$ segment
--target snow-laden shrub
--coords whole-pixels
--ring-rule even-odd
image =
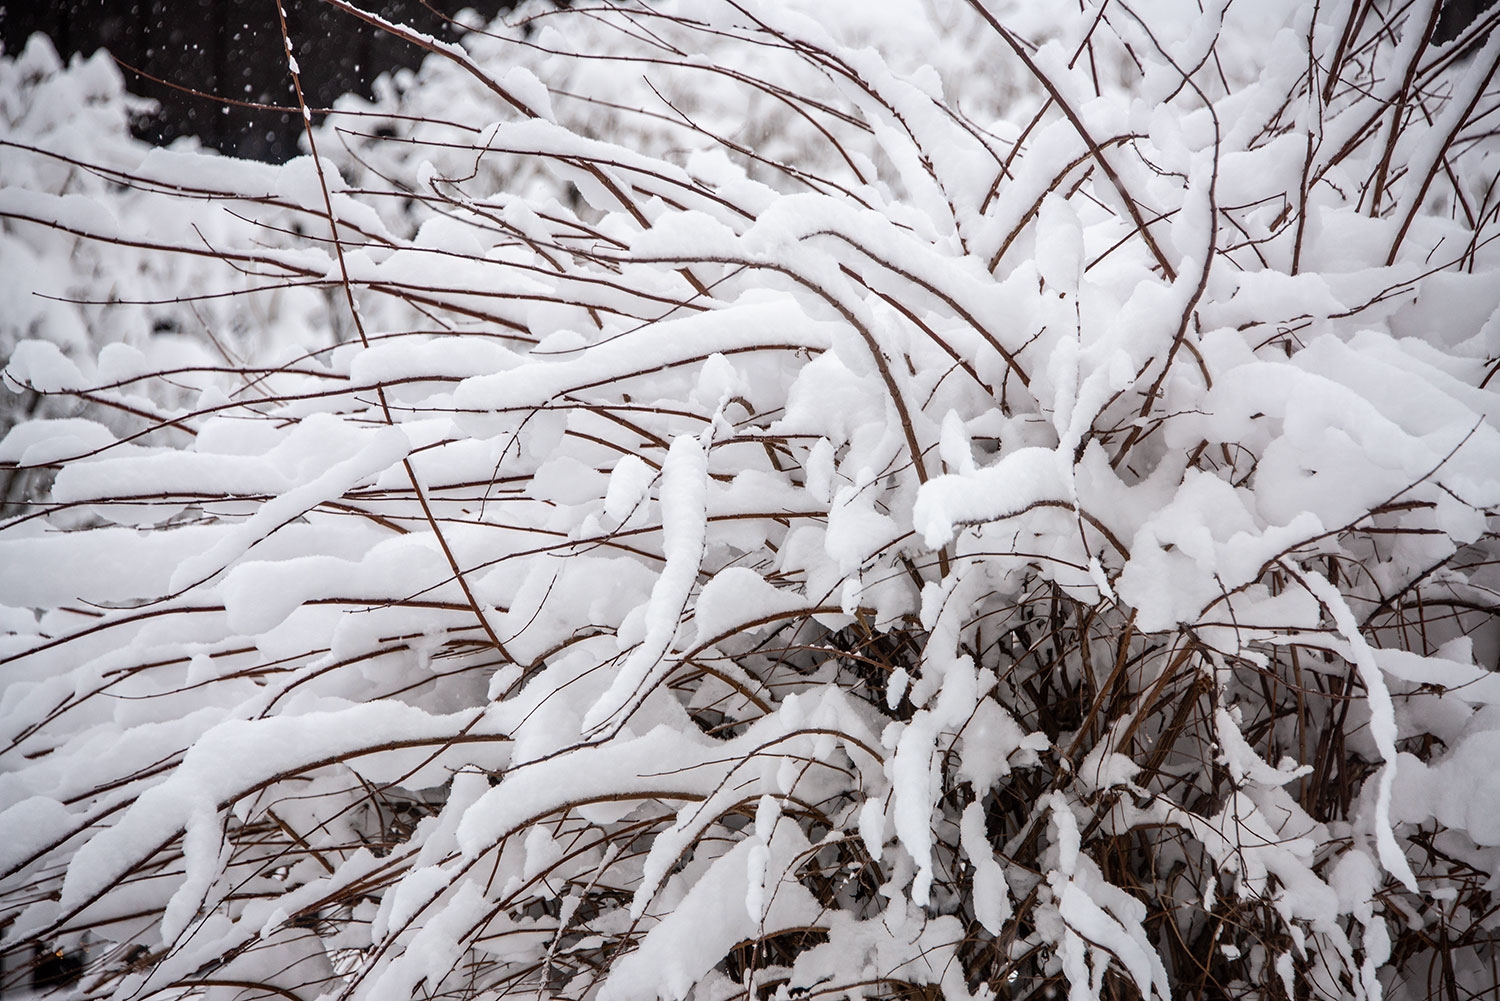
[[[8,362],[18,343],[28,339],[46,341],[79,362],[109,345],[121,344],[146,354],[143,371],[222,365],[266,364],[277,349],[296,352],[327,345],[348,323],[348,306],[326,284],[322,254],[315,274],[298,267],[294,246],[303,242],[296,232],[324,198],[309,160],[291,172],[248,161],[209,158],[187,139],[168,149],[155,149],[129,136],[128,117],[148,104],[126,93],[117,67],[103,51],[65,68],[46,36],[35,35],[15,58],[0,60],[0,363]],[[123,435],[139,434],[138,415],[91,398],[8,393],[0,408],[0,434],[24,417],[88,417]],[[0,471],[0,511],[48,480],[41,468]],[[155,401],[181,407],[197,398],[155,383],[150,394]]]
[[[1500,897],[1499,402],[1496,110],[1500,12],[1435,46],[1436,3],[1048,5],[912,3],[871,25],[845,7],[686,0],[529,11],[449,49],[374,105],[310,133],[317,154],[274,169],[181,151],[108,164],[114,183],[73,194],[6,168],[5,240],[67,239],[93,262],[131,251],[169,277],[186,261],[341,304],[342,314],[257,312],[235,355],[150,328],[113,338],[99,310],[96,353],[44,337],[13,349],[5,383],[59,408],[6,434],[0,460],[34,492],[0,531],[1,912],[12,983],[39,949],[83,952],[86,997],[554,997],[580,1001],[1033,997],[1472,998],[1495,984]],[[89,173],[90,138],[64,128],[5,151]]]

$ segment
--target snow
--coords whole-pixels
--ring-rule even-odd
[[[1391,696],[1372,650],[1361,634],[1357,623],[1345,599],[1326,578],[1314,572],[1297,576],[1302,584],[1325,605],[1338,630],[1350,644],[1353,660],[1365,685],[1370,713],[1370,728],[1384,765],[1379,774],[1375,810],[1376,838],[1381,864],[1411,890],[1416,890],[1416,878],[1396,841],[1391,825],[1391,802],[1397,762],[1395,743],[1398,730]]]
[[[624,524],[646,496],[646,492],[657,474],[643,459],[633,454],[627,454],[618,461],[611,473],[604,499],[604,512],[617,522]]]
[[[763,917],[752,918],[746,907],[725,904],[747,898],[747,876],[751,860],[773,854],[781,858],[795,854],[801,837],[792,824],[781,824],[768,844],[758,839],[743,840],[707,866],[686,895],[647,934],[636,949],[613,968],[599,993],[602,1001],[646,1001],[653,998],[681,1001],[733,945],[746,940],[816,923],[821,909],[811,893],[797,882],[761,869],[766,884],[761,892],[769,894]]]
[[[42,796],[34,796],[16,802],[8,803],[0,814],[0,841],[5,847],[0,862],[8,872],[22,860],[34,857],[50,845],[72,833],[72,817],[64,806],[54,799]]]
[[[995,859],[985,832],[983,812],[978,803],[972,803],[965,810],[961,824],[962,840],[964,850],[974,868],[973,893],[976,916],[981,925],[992,934],[999,936],[1013,912],[1009,887],[1006,881],[1003,869]]]
[[[1434,819],[1448,827],[1463,831],[1477,844],[1489,847],[1500,845],[1500,779],[1494,767],[1495,755],[1500,752],[1500,741],[1492,731],[1474,733],[1460,742],[1438,762],[1430,765],[1408,754],[1398,754],[1392,785],[1391,802],[1392,815],[1407,823],[1425,823]]]
[[[88,383],[76,364],[66,357],[57,345],[47,341],[28,340],[14,347],[7,364],[6,377],[15,384],[28,387],[40,392],[54,392],[83,387]]]
[[[703,586],[694,607],[694,619],[700,644],[751,624],[764,623],[807,607],[806,599],[770,585],[762,576],[747,568],[729,567],[719,572]]]
[[[706,530],[706,463],[701,444],[692,435],[675,438],[663,464],[659,503],[662,510],[662,530],[665,565],[653,588],[644,612],[645,633],[637,647],[629,655],[606,694],[590,708],[583,721],[585,729],[599,729],[631,705],[639,701],[660,676],[668,649],[677,633],[678,623],[696,581],[704,553]]]
[[[1066,464],[1052,449],[1027,447],[1008,454],[997,463],[967,475],[950,474],[935,478],[922,486],[913,513],[914,526],[930,547],[938,547],[952,541],[962,526],[1013,518],[1041,505],[1068,504],[1071,493]]]
[[[372,440],[352,451],[350,455],[261,505],[255,514],[222,536],[207,550],[179,563],[168,585],[174,590],[184,590],[214,575],[248,552],[260,539],[319,504],[340,496],[405,456],[411,447],[404,434],[395,429],[383,429],[368,436]],[[327,439],[337,434],[337,424],[332,421],[309,420],[301,426],[305,434]],[[210,480],[217,479],[212,471],[206,471]],[[68,483],[73,490],[79,490],[79,485]]]
[[[1059,913],[1071,933],[1094,948],[1102,948],[1123,965],[1143,996],[1151,996],[1153,986],[1165,988],[1162,978],[1155,976],[1152,951],[1147,944],[1133,937],[1075,882],[1068,881],[1060,894]],[[1092,991],[1098,992],[1098,973],[1091,978]]]
[[[609,1001],[926,995],[959,1001],[1040,989],[1092,1001],[1126,983],[1147,1000],[1189,994],[1417,998],[1440,971],[1459,994],[1484,992],[1497,898],[1500,395],[1492,36],[1461,60],[1421,39],[1422,6],[1106,4],[665,1],[519,10],[313,124],[318,153],[276,167],[132,141],[121,80],[103,57],[66,66],[40,41],[0,66],[0,361],[0,921],[15,949],[82,943],[96,994],[155,994],[215,976],[352,1001],[446,994]],[[105,968],[137,943],[148,949],[137,971]],[[1162,927],[1200,953],[1189,970]]]
[[[117,439],[108,428],[96,421],[82,418],[57,418],[36,420],[14,426],[0,441],[0,462],[10,462],[20,466],[46,465],[84,457],[113,445]]]

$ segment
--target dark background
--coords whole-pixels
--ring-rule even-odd
[[[34,31],[49,35],[63,58],[106,48],[119,60],[130,91],[156,100],[161,110],[135,123],[138,137],[164,144],[181,135],[196,135],[207,145],[236,156],[280,162],[297,155],[301,125],[299,113],[247,109],[184,93],[132,71],[129,66],[176,85],[237,101],[295,107],[276,11],[276,0],[0,0],[0,37],[7,53],[18,53]],[[338,95],[350,92],[369,94],[369,83],[383,71],[417,65],[425,53],[317,0],[283,0],[307,99],[311,107],[328,107]],[[429,0],[431,9],[418,0],[356,0],[356,5],[439,38],[452,39],[456,33],[444,18],[468,7],[488,18],[514,5],[512,0]]]
[[[48,33],[64,58],[105,47],[121,62],[129,89],[158,102],[160,111],[135,123],[138,137],[162,144],[182,135],[195,135],[208,145],[232,155],[279,162],[297,155],[301,126],[297,113],[247,109],[188,94],[131,71],[130,67],[185,88],[240,101],[286,106],[295,104],[276,17],[276,0],[0,0],[0,38],[7,52],[18,52],[33,31]],[[423,52],[316,0],[283,0],[308,102],[314,107],[328,107],[338,95],[349,92],[369,93],[370,82],[382,72],[419,63]],[[513,6],[513,0],[355,0],[366,9],[442,39],[456,36],[446,17],[468,7],[488,18]],[[1434,37],[1448,40],[1496,0],[1447,0]]]

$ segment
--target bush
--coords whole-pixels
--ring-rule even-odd
[[[911,3],[875,19],[863,4],[678,3],[527,8],[449,48],[392,25],[433,57],[308,129],[308,155],[279,169],[125,140],[118,79],[94,62],[64,69],[39,46],[7,63],[0,255],[37,262],[32,287],[53,295],[4,321],[14,425],[0,444],[12,514],[1,526],[0,867],[12,986],[35,956],[76,957],[84,997],[683,999],[1476,997],[1496,982],[1500,917],[1500,545],[1500,327],[1496,115],[1500,11],[1438,45],[1435,2],[1262,5]]]

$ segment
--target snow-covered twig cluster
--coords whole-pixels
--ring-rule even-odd
[[[84,996],[345,999],[526,996],[588,1001],[895,998],[1464,998],[1495,984],[1500,918],[1500,545],[1500,255],[1499,10],[1439,46],[1435,1],[1334,3],[909,3],[871,20],[856,3],[675,2],[530,7],[449,47],[390,25],[433,53],[423,69],[309,127],[309,155],[279,168],[135,146],[123,137],[118,81],[101,62],[62,68],[39,45],[1,66],[0,253],[42,297],[0,322],[10,409],[0,452],[8,519],[0,523],[0,923],[12,981],[39,950],[81,953]]]

